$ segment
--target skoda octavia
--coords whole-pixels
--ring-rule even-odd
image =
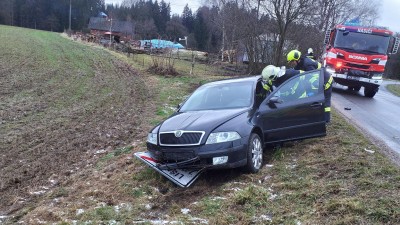
[[[244,167],[247,171],[255,173],[261,168],[263,161],[263,147],[267,144],[271,144],[326,135],[326,130],[324,116],[324,104],[323,75],[321,70],[314,70],[294,76],[278,87],[274,87],[272,92],[267,92],[263,89],[260,76],[222,80],[208,83],[199,87],[180,105],[175,113],[152,129],[148,135],[147,142],[147,148],[152,157],[158,162],[157,166],[161,169],[188,168],[207,168],[205,169]],[[312,87],[305,82],[313,77],[319,77],[318,85]],[[293,87],[297,87],[295,92],[303,92],[308,94],[300,97],[294,93]]]

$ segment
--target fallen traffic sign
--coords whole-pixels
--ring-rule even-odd
[[[161,169],[157,166],[158,164],[157,160],[152,157],[151,153],[147,152],[137,152],[133,155],[167,178],[173,182],[181,187],[189,187],[199,176],[202,173],[203,169]]]

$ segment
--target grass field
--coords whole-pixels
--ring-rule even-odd
[[[391,92],[397,96],[399,96],[400,98],[400,85],[398,84],[389,84],[388,86],[387,84],[387,89]]]
[[[281,149],[265,148],[266,163],[258,174],[247,174],[238,169],[209,171],[204,173],[190,188],[184,189],[178,187],[133,157],[132,152],[145,151],[145,139],[149,129],[173,112],[174,108],[195,88],[201,84],[209,81],[234,76],[220,67],[195,64],[194,73],[190,76],[191,62],[175,60],[174,65],[180,76],[162,76],[148,73],[148,69],[152,63],[152,57],[147,55],[136,55],[130,57],[99,47],[73,41],[59,34],[5,26],[0,26],[0,39],[9,41],[0,43],[0,223],[11,224],[19,223],[26,224],[203,224],[400,224],[400,170],[382,154],[382,150],[375,146],[333,110],[333,118],[326,137],[286,143]]]

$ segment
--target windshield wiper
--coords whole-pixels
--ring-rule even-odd
[[[353,52],[358,50],[356,50],[351,48],[343,47],[334,47],[336,48],[348,51],[352,51]]]
[[[361,52],[363,52],[375,54],[383,54],[385,53],[376,52],[378,51],[366,50],[361,50]]]

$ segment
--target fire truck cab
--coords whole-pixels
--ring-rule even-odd
[[[364,86],[364,96],[372,98],[378,92],[384,72],[386,63],[388,59],[388,55],[397,53],[399,45],[399,39],[393,36],[393,32],[385,28],[379,27],[367,27],[351,25],[338,25],[333,29],[328,31],[325,37],[325,51],[323,55],[323,63],[326,67],[328,72],[332,74],[336,83],[346,86],[351,90],[359,91]]]

